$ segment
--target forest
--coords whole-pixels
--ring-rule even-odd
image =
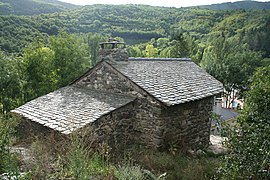
[[[35,98],[67,85],[94,65],[97,60],[98,43],[113,37],[126,43],[130,57],[190,57],[196,63],[217,79],[224,84],[225,91],[224,96],[228,98],[234,90],[238,92],[239,97],[244,97],[247,105],[241,113],[239,121],[240,132],[233,132],[228,136],[232,138],[228,144],[232,151],[225,157],[222,174],[232,178],[265,178],[270,177],[270,148],[269,138],[270,118],[269,106],[270,100],[269,82],[270,76],[270,17],[269,2],[262,3],[251,1],[246,1],[235,3],[227,3],[209,6],[182,8],[155,7],[144,5],[103,5],[77,6],[52,0],[41,1],[25,0],[19,2],[15,1],[0,0],[0,111],[2,123],[0,126],[0,174],[6,172],[5,165],[9,156],[4,146],[9,143],[1,138],[8,138],[9,130],[4,129],[6,119],[10,119],[9,111]],[[244,144],[248,137],[253,140],[255,144]],[[258,162],[258,166],[250,166],[254,161]],[[263,141],[260,137],[264,137]]]

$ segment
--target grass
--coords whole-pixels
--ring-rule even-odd
[[[157,177],[166,173],[166,179],[170,180],[181,179],[187,180],[192,179],[201,179],[199,180],[208,179],[214,179],[216,175],[216,171],[219,166],[219,158],[206,155],[197,156],[195,157],[181,153],[177,153],[173,154],[166,152],[152,152],[147,150],[137,156],[139,154],[134,154],[132,158],[137,159],[137,163],[142,165],[143,168],[148,170],[157,176]]]
[[[145,179],[152,180],[164,179],[168,180],[183,179],[187,180],[192,179],[198,179],[202,180],[207,179],[216,179],[216,169],[220,163],[219,159],[211,154],[203,154],[195,156],[187,155],[176,151],[170,152],[160,152],[139,148],[133,148],[125,150],[125,152],[116,154],[106,143],[100,144],[99,148],[95,150],[85,147],[79,137],[74,136],[69,140],[57,138],[54,134],[44,137],[31,137],[32,141],[30,146],[27,146],[30,152],[30,160],[22,163],[25,167],[20,167],[20,170],[27,173],[27,177],[23,179],[77,179],[83,180],[90,179],[98,179],[113,180],[117,179],[122,180],[141,180]],[[3,137],[10,137],[6,136],[8,132],[4,125],[0,127],[0,132],[4,132],[0,138],[0,142],[6,142]],[[17,161],[13,159],[14,164],[21,161],[20,159]],[[11,169],[8,169],[4,172],[11,172]],[[8,155],[12,154],[9,152],[4,152]],[[14,153],[13,155],[8,157],[14,157]],[[11,145],[9,143],[5,145]]]
[[[31,146],[33,161],[27,170],[32,173],[32,179],[78,179],[82,180],[91,179],[102,179],[137,180],[150,179],[148,180],[164,179],[168,180],[183,179],[187,180],[196,179],[204,180],[205,179],[214,179],[216,176],[216,169],[219,165],[219,158],[206,154],[195,157],[178,153],[159,152],[142,149],[130,149],[125,152],[125,157],[117,157],[113,154],[109,154],[104,150],[95,151],[84,148],[78,139],[73,139],[66,153],[50,151],[46,141],[36,140]]]

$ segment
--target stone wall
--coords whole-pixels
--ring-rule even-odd
[[[176,146],[184,148],[188,147],[191,148],[198,148],[205,147],[209,145],[210,137],[210,130],[211,122],[210,120],[213,104],[214,97],[209,97],[203,99],[171,107],[162,111],[162,116],[164,120],[164,142],[165,146]]]
[[[151,147],[158,148],[162,146],[162,135],[163,131],[159,128],[163,122],[160,117],[162,108],[162,106],[159,102],[149,95],[144,91],[138,87],[125,77],[112,68],[105,61],[95,68],[95,70],[90,72],[81,79],[75,83],[78,85],[89,87],[90,89],[94,89],[98,90],[124,94],[136,96],[137,98],[134,102],[133,114],[134,113],[133,131],[136,132],[136,137],[134,140],[135,143],[140,143]],[[120,114],[125,112],[123,110]]]
[[[136,131],[134,131],[135,122],[134,103],[130,103],[102,117],[94,122],[90,124],[78,131],[83,133],[84,141],[88,145],[92,147],[98,147],[103,143],[107,144],[111,147],[115,147],[117,149],[124,149],[129,146],[133,144],[137,136]]]
[[[16,128],[16,133],[17,133],[19,138],[23,139],[23,142],[26,143],[30,144],[35,141],[36,141],[37,138],[39,138],[43,140],[49,140],[51,143],[55,143],[56,148],[57,147],[61,146],[61,144],[63,144],[68,141],[67,136],[59,132],[42,125],[36,122],[35,122],[23,117],[17,117],[20,118],[20,121],[17,127]]]

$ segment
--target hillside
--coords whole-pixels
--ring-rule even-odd
[[[127,44],[135,44],[148,41],[154,38],[165,37],[170,36],[178,32],[188,33],[196,40],[200,42],[206,42],[209,37],[222,31],[229,34],[227,36],[233,36],[237,34],[242,36],[257,50],[261,48],[266,49],[269,47],[269,43],[265,41],[269,38],[269,26],[270,14],[269,10],[261,11],[256,11],[252,10],[246,11],[218,11],[195,8],[177,8],[155,7],[140,5],[92,5],[72,10],[56,13],[31,16],[0,16],[0,26],[3,27],[0,31],[0,45],[1,49],[10,52],[19,52],[26,44],[30,42],[39,34],[52,35],[56,35],[60,29],[64,29],[70,33],[86,33],[90,32],[122,37],[126,40]],[[252,36],[246,37],[252,34]]]
[[[30,15],[41,14],[59,12],[66,10],[71,9],[78,7],[78,6],[71,4],[62,2],[55,0],[6,0],[0,0],[0,15],[8,15],[12,14],[19,15]]]
[[[184,31],[189,32],[197,38],[201,38],[202,34],[206,34],[210,32],[215,23],[219,22],[223,19],[224,13],[208,10],[176,8],[155,7],[140,5],[94,5],[92,6],[86,6],[81,8],[63,12],[50,14],[45,14],[34,16],[16,16],[12,15],[8,16],[0,16],[0,25],[5,28],[1,28],[0,33],[1,37],[0,42],[1,49],[11,52],[19,51],[23,47],[38,33],[53,35],[57,34],[60,29],[64,29],[70,33],[86,33],[91,32],[95,33],[108,34],[112,36],[119,36],[125,39],[129,45],[148,41],[152,38],[156,38],[166,36],[172,32],[181,29]]]
[[[207,9],[216,10],[230,10],[243,9],[247,10],[251,9],[255,10],[254,9],[260,10],[265,9],[270,9],[270,2],[260,2],[254,1],[248,0],[250,1],[243,1],[231,2],[216,4],[208,5],[198,6],[198,7]]]

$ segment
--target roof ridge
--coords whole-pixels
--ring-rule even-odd
[[[128,61],[129,60],[134,61],[190,61],[193,59],[189,58],[153,58],[137,57],[129,57]]]

